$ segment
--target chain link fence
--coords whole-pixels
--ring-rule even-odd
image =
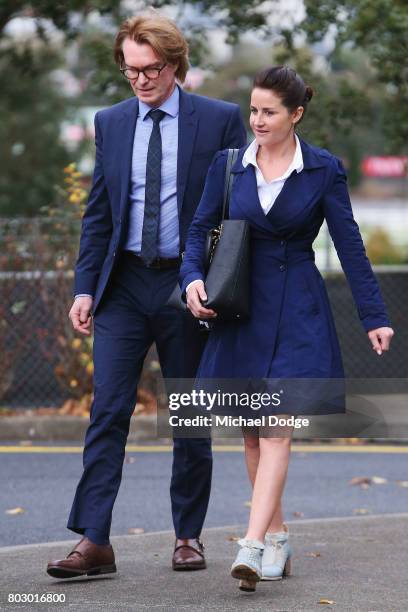
[[[75,337],[67,315],[72,302],[73,272],[64,270],[49,272],[0,272],[0,292],[1,296],[0,315],[1,332],[0,337],[0,407],[35,407],[60,406],[69,398],[78,399],[92,393],[92,339]],[[379,358],[372,350],[367,337],[360,323],[347,281],[341,272],[328,272],[324,274],[341,344],[347,378],[406,378],[408,371],[408,327],[406,323],[408,296],[408,266],[380,268],[376,272],[395,332],[391,351]],[[145,367],[143,384],[154,388],[150,379],[160,375],[154,348],[149,354]]]

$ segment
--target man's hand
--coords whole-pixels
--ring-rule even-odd
[[[87,296],[85,297],[80,297],[76,298],[69,313],[69,317],[75,330],[85,335],[91,335],[92,318],[91,314],[93,299]]]
[[[213,310],[205,308],[201,303],[207,299],[207,297],[204,286],[204,282],[201,280],[197,280],[189,286],[186,296],[187,300],[187,305],[192,314],[197,318],[202,319],[210,319],[215,317],[218,315]]]
[[[393,337],[394,333],[393,329],[389,327],[382,327],[369,331],[368,334],[369,338],[372,344],[373,350],[375,350],[379,356],[384,351],[388,351],[392,337]]]

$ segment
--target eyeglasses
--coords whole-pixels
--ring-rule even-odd
[[[164,64],[161,68],[147,68],[143,70],[139,70],[135,68],[120,68],[120,72],[129,80],[137,80],[141,72],[148,80],[154,80],[159,78],[161,72],[168,64]]]

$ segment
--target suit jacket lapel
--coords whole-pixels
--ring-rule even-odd
[[[118,158],[118,163],[120,170],[120,207],[121,213],[124,213],[128,204],[133,150],[133,146],[135,135],[135,131],[139,108],[138,99],[135,97],[129,105],[123,111],[118,123],[117,140],[119,146],[117,150]]]
[[[178,151],[177,174],[177,201],[179,214],[182,207],[192,155],[197,131],[198,121],[191,96],[180,88],[179,111],[178,134]]]

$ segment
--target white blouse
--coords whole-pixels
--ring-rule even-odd
[[[257,163],[256,157],[258,149],[258,144],[255,139],[248,147],[242,159],[242,166],[247,167],[249,163],[255,166],[258,194],[260,202],[265,214],[266,215],[272,207],[282,189],[287,178],[295,171],[299,174],[304,168],[303,157],[298,136],[295,133],[296,147],[295,153],[291,163],[283,175],[274,179],[269,182],[266,181]],[[189,283],[186,288],[186,294],[191,285],[199,281],[195,280]]]
[[[245,168],[251,163],[255,168],[259,199],[265,215],[270,211],[277,197],[282,189],[287,178],[291,175],[294,170],[299,174],[303,169],[303,158],[299,138],[295,133],[296,147],[295,153],[291,163],[285,173],[269,182],[266,181],[257,163],[256,157],[259,145],[255,139],[247,149],[242,159],[242,164]]]

